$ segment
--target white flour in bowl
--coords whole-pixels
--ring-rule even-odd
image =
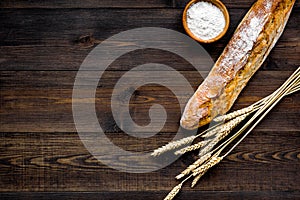
[[[216,37],[224,30],[225,26],[225,20],[224,16],[222,12],[219,8],[212,4],[204,1],[200,1],[190,6],[190,7],[187,11],[187,25],[190,30],[194,35],[200,39],[204,40],[208,40]]]

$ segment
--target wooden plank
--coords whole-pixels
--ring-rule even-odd
[[[10,0],[5,0],[0,2],[0,7],[3,8],[49,8],[53,9],[66,8],[92,8],[90,9],[99,8],[165,8],[172,7],[172,0],[151,0],[145,1],[125,0],[114,1],[104,0],[88,0],[84,1],[76,0],[69,1],[61,0],[54,0],[32,1],[16,0],[8,1]]]
[[[168,28],[184,33],[181,21],[182,9],[94,9],[90,10],[82,9],[69,9],[61,11],[54,9],[45,10],[37,9],[5,9],[0,11],[0,22],[1,26],[0,33],[0,70],[77,70],[84,59],[96,44],[117,33],[134,28],[150,26]],[[294,9],[289,22],[283,35],[268,58],[267,63],[269,64],[262,67],[263,70],[294,70],[299,63],[299,55],[300,49],[299,40],[300,30],[298,25],[300,17],[299,16],[300,9]],[[245,9],[231,9],[231,25],[229,30],[225,37],[212,45],[203,45],[215,61],[218,58],[226,44],[242,17],[245,13]],[[140,57],[138,53],[134,61],[139,62],[145,61],[145,57]],[[156,52],[157,58],[162,59],[161,52]],[[126,58],[123,63],[131,63]],[[123,69],[126,70],[126,64]]]
[[[188,1],[164,0],[135,1],[131,0],[109,1],[90,0],[83,2],[77,0],[67,1],[62,0],[42,1],[2,0],[0,6],[0,125],[0,199],[162,199],[172,187],[179,183],[173,178],[195,159],[194,153],[184,156],[169,166],[155,172],[142,174],[127,174],[112,169],[98,161],[91,155],[80,140],[74,125],[71,106],[72,89],[77,70],[86,56],[98,43],[115,34],[133,28],[148,26],[163,27],[184,33],[181,22],[182,9]],[[177,199],[197,199],[201,198],[214,199],[295,199],[300,198],[299,166],[300,159],[299,142],[300,94],[298,93],[284,99],[248,137],[221,163],[206,174],[194,190],[186,186]],[[169,113],[168,120],[162,132],[151,138],[141,139],[128,136],[118,129],[109,113],[110,95],[114,84],[122,74],[133,66],[153,61],[166,64],[175,68],[185,75],[195,89],[202,80],[185,61],[173,55],[152,50],[146,50],[123,56],[109,68],[98,88],[96,108],[99,112],[99,119],[106,131],[107,137],[116,145],[128,151],[150,151],[170,141],[177,131],[180,114],[176,98],[167,89],[153,85],[139,89],[133,96],[130,108],[133,117],[140,125],[149,123],[148,110],[153,103],[162,103]],[[299,65],[299,38],[300,2],[297,1],[286,30],[265,63],[242,93],[233,109],[241,108],[269,94],[277,88]],[[254,1],[224,0],[231,14],[231,26],[225,37],[216,44],[203,45],[215,60],[222,51],[238,23]]]
[[[1,124],[0,131],[5,132],[76,132],[72,112],[72,91],[75,78],[76,72],[72,71],[3,71],[0,74],[1,90],[0,97],[1,113],[0,111]],[[155,85],[150,85],[138,89],[131,98],[129,109],[134,120],[141,125],[145,125],[149,123],[148,111],[151,106],[156,103],[164,106],[168,114],[168,120],[161,132],[176,132],[178,128],[178,124],[180,117],[180,108],[176,96],[166,88]],[[239,98],[233,109],[234,110],[244,107],[266,96],[277,89],[288,77],[293,72],[287,71],[258,71]],[[299,100],[299,92],[284,99],[266,118],[258,128],[260,130],[289,130],[294,131],[299,129],[300,105]],[[103,78],[99,84],[96,95],[96,108],[99,120],[104,129],[109,132],[120,132],[116,125],[112,115],[110,107],[111,103],[111,95],[114,85],[124,72],[118,71],[109,71]],[[182,73],[190,82],[194,89],[204,80],[198,77],[195,72],[187,71],[183,71]],[[126,86],[123,88],[118,88],[118,93],[126,95],[128,90]],[[186,91],[185,86],[176,85],[176,79],[173,83],[180,91]],[[121,121],[126,120],[120,115],[117,119]],[[186,99],[190,96],[177,97]]]
[[[173,177],[193,161],[194,154],[186,155],[167,167],[151,173],[133,174],[124,173],[112,169],[98,161],[86,150],[76,133],[25,133],[1,133],[0,148],[0,174],[1,192],[11,192],[15,191],[22,192],[28,191],[35,192],[47,192],[54,191],[58,192],[75,191],[97,192],[112,191],[120,192],[139,191],[169,191],[177,182]],[[217,166],[212,169],[203,178],[194,190],[185,185],[184,191],[192,191],[196,190],[207,191],[299,191],[299,185],[300,140],[299,131],[292,132],[276,131],[265,132],[254,131],[223,161]],[[114,134],[114,144],[121,146],[126,143],[125,150],[131,151],[136,147],[141,147],[135,140],[124,138],[122,134]],[[148,147],[156,148],[157,144],[169,140],[165,135],[160,135],[159,139],[144,141]],[[124,161],[124,156],[120,156]],[[110,158],[108,154],[106,159]]]
[[[101,197],[101,200],[129,199],[136,200],[144,199],[151,200],[163,199],[168,192],[162,191],[151,192],[145,191],[137,191],[135,192],[27,192],[5,193],[0,193],[0,198],[10,200],[18,199],[31,200],[50,200],[54,199],[61,200],[72,200],[74,199],[79,200],[84,199],[97,200]],[[228,191],[229,192],[223,191],[194,191],[192,192],[188,191],[183,191],[175,198],[179,200],[184,200],[188,199],[192,200],[196,200],[200,197],[204,199],[214,199],[218,200],[231,199],[258,200],[264,199],[267,200],[296,199],[299,198],[300,194],[298,191],[242,191],[238,192]]]
[[[154,8],[159,7],[170,8],[168,7],[184,8],[190,0],[150,0],[146,1],[124,0],[115,1],[105,0],[88,0],[83,2],[79,0],[65,1],[67,0],[56,0],[48,1],[50,0],[38,1],[11,0],[2,0],[0,3],[0,8],[56,8],[54,9],[63,8],[101,8],[105,7],[110,8]],[[256,0],[246,0],[248,1],[240,0],[234,0],[236,1],[228,0],[221,0],[228,8],[249,8]],[[299,7],[299,2],[296,2],[296,7]]]
[[[245,1],[241,0],[222,0],[222,3],[228,8],[245,8],[249,9],[250,8],[252,4],[256,2],[256,0],[249,0]],[[174,7],[177,7],[184,8],[190,0],[175,0],[174,5]],[[300,4],[298,1],[296,1],[295,6],[295,8],[299,8]]]

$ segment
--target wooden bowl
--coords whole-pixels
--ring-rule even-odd
[[[187,5],[184,10],[182,20],[184,28],[188,35],[194,39],[195,40],[202,43],[211,43],[216,41],[223,37],[227,31],[229,26],[230,20],[228,11],[225,5],[219,0],[191,0]],[[221,10],[224,16],[225,20],[225,25],[224,29],[217,37],[209,39],[210,40],[204,40],[200,38],[199,38],[192,33],[188,27],[187,22],[187,10],[194,4],[201,1],[207,2],[211,3],[217,7]]]

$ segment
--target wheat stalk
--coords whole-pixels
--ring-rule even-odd
[[[282,84],[283,85],[270,95],[266,97],[246,108],[233,112],[221,117],[217,118],[217,121],[229,121],[222,125],[218,124],[212,128],[208,129],[200,134],[195,136],[195,138],[201,135],[204,137],[209,137],[214,136],[216,137],[207,141],[209,141],[205,148],[200,151],[200,154],[204,154],[192,164],[187,167],[187,168],[175,177],[178,179],[180,179],[187,175],[190,175],[185,179],[178,185],[172,189],[165,199],[166,200],[170,200],[174,198],[180,190],[184,182],[193,177],[194,178],[190,187],[194,187],[201,177],[211,168],[219,163],[225,157],[244,139],[271,110],[283,97],[291,94],[300,90],[300,66],[286,81]],[[217,147],[215,149],[214,146],[227,136],[237,124],[246,119],[249,114],[254,113],[254,115],[235,133],[229,138]],[[221,156],[220,155],[226,147],[230,144],[237,138],[242,134],[244,134],[228,151]],[[196,144],[189,147],[183,148],[177,152],[192,150],[204,144],[201,142]],[[245,129],[248,132],[244,133]]]
[[[258,110],[260,110],[260,112],[258,112],[246,123],[244,127],[240,129],[240,131],[227,141],[225,143],[229,142],[229,140],[237,137],[262,113],[265,111],[268,106],[269,106],[277,100],[278,100],[276,104],[285,96],[289,95],[300,90],[300,67],[298,67],[296,71],[288,78],[284,84],[274,92],[270,95],[253,104],[252,105],[234,112],[228,114],[223,116],[219,116],[218,120],[216,121],[223,120],[227,120],[231,119],[232,122],[232,118],[237,116],[242,113],[249,114],[250,114]],[[275,106],[274,104],[271,109]],[[216,142],[212,140],[211,142]],[[267,114],[266,112],[265,115]],[[206,153],[205,151],[204,154]]]
[[[267,102],[268,99],[271,99],[273,94],[270,95],[253,104],[247,107],[240,109],[236,111],[234,111],[228,114],[219,116],[213,119],[213,121],[218,122],[227,121],[232,119],[243,114],[249,113],[249,114],[254,112],[258,110],[263,104]],[[299,82],[295,84],[294,88],[289,91],[286,95],[287,95],[291,94],[300,90],[300,84]]]
[[[245,125],[232,136],[212,151],[213,152],[218,151],[216,150],[221,151],[238,137],[260,116],[261,116],[249,129],[241,139],[224,155],[224,157],[228,155],[257,125],[264,117],[284,96],[289,95],[300,90],[300,67],[298,67],[298,68],[284,83],[284,84],[274,92],[266,98],[263,98],[264,102],[259,101],[263,103],[257,112],[249,119]]]
[[[251,119],[246,123],[244,127],[225,142],[222,148],[223,149],[240,135],[256,118],[260,116],[260,117],[251,127],[235,145],[223,155],[226,156],[244,139],[257,125],[272,109],[284,96],[289,95],[300,90],[300,67],[299,67],[282,86],[273,93],[273,98],[269,99]]]

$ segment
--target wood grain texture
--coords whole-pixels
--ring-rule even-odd
[[[1,184],[6,186],[1,188],[2,192],[25,191],[156,191],[161,190],[166,191],[176,184],[174,177],[184,167],[193,162],[193,154],[188,155],[169,166],[155,172],[139,174],[130,174],[111,169],[97,161],[85,148],[76,133],[1,133],[0,148],[5,150],[0,160],[1,170]],[[204,176],[195,190],[206,191],[222,190],[229,191],[257,191],[284,190],[298,191],[298,183],[300,154],[299,145],[299,132],[274,132],[254,131],[230,156]],[[126,138],[126,143],[122,134],[113,134],[114,143],[129,151],[142,146],[133,139]],[[155,148],[159,144],[167,142],[166,137],[161,136],[155,140],[146,140],[144,145]],[[193,190],[186,186],[185,191]],[[110,158],[108,154],[106,160],[116,158]],[[119,155],[121,160],[123,155]]]
[[[144,199],[151,200],[163,199],[166,193],[158,191],[159,192],[146,192],[87,192],[81,193],[77,192],[49,192],[44,192],[42,193],[36,192],[3,193],[0,194],[0,198],[11,200],[9,199],[13,199],[48,200],[55,199],[64,200],[62,199],[72,200],[74,199],[79,200],[84,199],[88,199],[92,200],[101,198],[103,200],[114,200],[120,198],[120,195],[124,199],[134,199],[137,197]],[[299,197],[299,192],[294,192],[284,191],[280,192],[276,191],[257,191],[231,192],[233,191],[228,192],[216,191],[211,192],[207,191],[200,191],[190,192],[184,191],[179,194],[177,199],[186,200],[184,199],[198,200],[200,197],[204,199],[222,199],[227,200],[234,199],[255,200],[259,200],[263,199],[267,200],[296,199]]]
[[[190,0],[150,0],[146,1],[124,0],[115,1],[103,0],[87,0],[83,2],[79,0],[53,0],[35,1],[13,0],[4,0],[0,2],[0,7],[7,8],[56,8],[54,9],[63,8],[104,8],[102,7],[109,8],[155,8],[159,7],[166,8],[184,8],[189,1]],[[236,1],[228,0],[221,1],[229,8],[235,7],[233,8],[248,8],[256,1],[252,0],[245,1],[241,0],[234,0]],[[299,2],[296,2],[296,6],[299,7]]]
[[[0,184],[0,199],[133,199],[163,199],[170,189],[178,183],[174,178],[180,171],[193,162],[196,157],[195,151],[182,157],[169,166],[154,172],[141,174],[129,174],[112,169],[95,159],[84,146],[76,131],[72,114],[72,91],[76,73],[84,59],[97,44],[117,33],[134,28],[151,26],[167,28],[184,33],[181,21],[183,8],[189,0],[121,0],[117,1],[105,0],[70,1],[62,0],[25,1],[21,0],[1,0],[0,5]],[[300,94],[296,93],[283,99],[236,149],[218,165],[209,171],[194,189],[189,188],[187,183],[177,199],[299,199],[300,144]],[[163,63],[174,68],[186,77],[194,89],[202,82],[203,78],[196,74],[193,67],[186,61],[173,54],[150,49],[128,53],[121,57],[110,66],[98,85],[96,96],[96,107],[100,124],[104,127],[107,137],[116,145],[128,151],[148,152],[172,140],[179,126],[180,110],[177,98],[167,88],[156,85],[149,85],[138,89],[131,98],[129,109],[132,117],[138,125],[146,125],[150,120],[148,114],[149,108],[156,103],[163,105],[168,114],[167,122],[161,132],[154,136],[146,139],[135,138],[122,132],[115,122],[110,112],[110,98],[115,83],[124,73],[133,67],[149,62]],[[264,97],[274,91],[299,66],[300,60],[300,2],[297,1],[284,33],[261,68],[253,77],[234,105],[233,110],[244,107]],[[229,30],[223,39],[215,43],[203,46],[216,61],[238,24],[254,0],[222,0],[230,11],[231,22]],[[107,154],[103,159],[113,161],[112,156]],[[123,91],[120,87],[119,92],[126,96],[128,91]],[[122,154],[113,158],[123,159]],[[186,89],[179,86],[180,90]],[[119,120],[124,120],[121,115]]]
[[[247,1],[239,0],[222,0],[222,3],[228,8],[248,8],[256,1],[254,0]],[[181,8],[185,7],[189,0],[175,0],[174,3],[174,7],[181,7]],[[300,6],[299,2],[296,2],[295,5],[295,7],[299,7]]]
[[[17,72],[11,71],[0,72],[1,92],[1,114],[0,112],[1,126],[0,131],[7,132],[75,132],[72,111],[72,92],[76,71],[21,71]],[[170,90],[164,87],[156,85],[152,85],[137,90],[131,98],[129,108],[132,117],[138,124],[147,125],[150,119],[148,115],[149,109],[153,104],[158,103],[165,107],[168,114],[168,118],[162,132],[176,132],[179,126],[178,122],[180,118],[180,106],[176,97]],[[249,105],[266,96],[278,88],[292,72],[288,71],[259,71],[253,78],[243,93],[242,93],[233,110]],[[272,114],[267,116],[267,120],[258,127],[259,130],[289,130],[294,131],[299,130],[300,107],[299,94],[295,94],[288,97],[273,110]],[[109,71],[103,76],[99,84],[96,94],[97,98],[95,102],[99,120],[105,131],[110,132],[120,132],[115,123],[109,106],[111,103],[111,95],[114,89],[114,85],[124,72],[114,71]],[[194,71],[183,71],[182,73],[190,82],[194,90],[203,79],[198,76],[194,76]],[[127,86],[115,90],[121,95],[127,96]],[[178,86],[178,90],[185,91],[186,87]],[[120,114],[118,120],[125,121]],[[177,85],[176,80],[170,84]],[[181,98],[187,99],[190,97],[186,96]]]
[[[5,9],[0,12],[0,50],[1,54],[0,63],[0,70],[78,70],[83,60],[95,45],[111,36],[120,32],[134,28],[151,26],[167,28],[179,31],[184,33],[181,21],[182,9],[106,9],[72,9],[60,10],[52,9],[48,10],[40,9]],[[290,19],[285,31],[268,58],[268,66],[267,70],[273,70],[277,69],[294,70],[299,63],[297,55],[300,51],[298,36],[300,34],[299,21],[299,8],[295,8]],[[246,9],[230,9],[231,19],[231,24],[228,32],[224,38],[212,45],[204,45],[204,47],[210,54],[215,61],[219,56],[233,32],[245,13]],[[135,60],[139,62],[139,55]],[[83,36],[86,36],[85,40],[81,39]]]
[[[115,1],[103,0],[85,0],[87,1],[73,0],[69,1],[65,0],[52,0],[34,1],[14,0],[12,1],[6,0],[0,2],[0,7],[7,8],[53,8],[57,9],[62,8],[92,8],[90,9],[97,8],[155,8],[159,7],[166,8],[173,7],[174,3],[173,0],[150,0],[146,1],[124,0]]]

